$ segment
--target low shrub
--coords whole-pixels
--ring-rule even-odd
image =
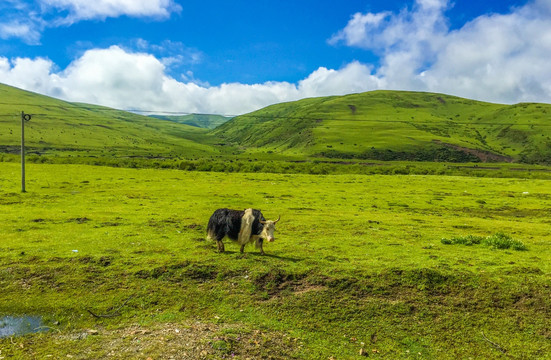
[[[450,239],[444,238],[441,239],[442,244],[449,245],[454,245],[458,244],[467,246],[478,245],[480,244],[494,249],[510,249],[519,251],[523,251],[528,250],[526,246],[522,241],[514,239],[510,236],[504,233],[498,232],[498,233],[485,237],[474,235],[470,235],[454,237]]]
[[[514,239],[510,236],[506,234],[502,233],[497,233],[487,237],[484,241],[484,245],[488,246],[495,249],[510,249],[519,251],[523,251],[527,250],[525,244],[518,240]]]
[[[480,236],[472,235],[468,235],[466,236],[454,237],[450,239],[446,239],[444,238],[440,241],[444,244],[449,245],[457,244],[469,246],[480,244],[484,239],[484,237]]]

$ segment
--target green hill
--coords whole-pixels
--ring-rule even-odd
[[[221,125],[231,119],[231,117],[226,117],[221,115],[207,114],[190,114],[188,115],[177,116],[157,115],[150,115],[150,117],[165,120],[172,121],[177,123],[184,124],[200,128],[213,129]]]
[[[32,115],[32,119],[25,126],[25,136],[28,153],[69,156],[93,156],[152,157],[203,156],[217,153],[212,146],[200,142],[209,143],[205,134],[206,130],[100,106],[67,102],[0,84],[0,152],[19,153],[21,128],[21,111]]]
[[[222,161],[240,159],[299,160],[334,159],[474,162],[479,161],[518,162],[551,164],[551,104],[530,104],[504,105],[481,102],[439,94],[413,92],[377,91],[351,95],[315,98],[274,105],[230,120],[207,116],[203,117],[160,119],[94,105],[67,102],[0,84],[0,153],[18,154],[20,150],[20,120],[22,111],[33,116],[26,125],[27,153],[67,159],[74,157],[152,158],[204,160],[216,159]],[[226,121],[212,130],[180,123],[190,120],[201,122],[203,126],[212,127],[217,122]]]
[[[358,94],[306,99],[294,102],[274,105],[249,114],[236,117],[211,132],[228,143],[276,152],[295,155],[351,159],[446,161],[519,161],[533,163],[551,163],[551,105],[527,103],[512,105],[493,104],[440,94],[415,92],[387,91],[375,91]]]

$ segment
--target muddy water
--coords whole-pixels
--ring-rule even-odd
[[[41,317],[35,316],[0,316],[0,338],[15,336],[19,336],[31,333],[46,331],[46,328],[42,327],[43,326]]]

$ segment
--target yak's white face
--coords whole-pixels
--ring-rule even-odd
[[[260,235],[261,238],[265,239],[269,242],[273,242],[275,239],[274,237],[275,225],[277,221],[272,221],[268,220],[268,221],[263,222],[263,229]]]

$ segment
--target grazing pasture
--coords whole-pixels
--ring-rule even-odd
[[[0,358],[119,358],[158,359],[181,358],[348,359],[363,356],[384,359],[451,359],[546,358],[551,352],[551,181],[440,176],[386,175],[331,175],[212,173],[143,169],[122,169],[76,165],[27,165],[27,193],[19,193],[19,166],[0,162],[0,316],[39,316],[46,331],[18,337],[0,338]],[[217,253],[216,243],[205,240],[206,225],[214,209],[223,208],[260,208],[267,219],[281,215],[273,243],[265,243],[265,256],[249,249],[241,255],[238,244],[226,242],[226,253]],[[520,250],[499,248],[485,238],[499,233],[524,245]]]

